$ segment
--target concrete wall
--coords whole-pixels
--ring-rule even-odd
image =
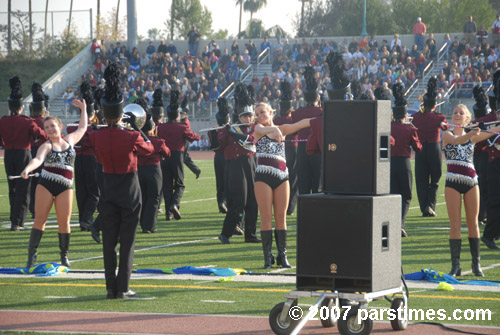
[[[62,95],[66,88],[81,77],[92,65],[91,45],[89,44],[79,53],[46,81],[42,85],[45,92],[50,98],[52,100]],[[29,110],[28,105],[32,100],[31,94],[26,98],[24,99],[25,107],[25,113]]]
[[[342,42],[346,37],[348,42],[351,42],[353,36],[340,37],[321,37],[305,38],[310,44],[316,39],[320,42],[322,40],[329,41],[333,40],[338,44]],[[188,44],[187,40],[176,40],[172,42],[176,47],[180,55],[183,56],[188,48]],[[414,37],[412,33],[408,35],[400,35],[401,42],[410,49],[414,43]],[[230,49],[234,39],[229,39],[227,40],[215,40],[221,50]],[[394,37],[394,35],[381,35],[375,36],[380,46],[384,39],[390,43]],[[141,54],[146,50],[149,40],[139,41],[138,46],[137,46]],[[445,34],[441,34],[433,34],[439,49],[441,47]],[[236,39],[240,48],[240,52],[243,53],[245,45],[250,39]],[[200,40],[198,51],[201,52],[205,46],[209,44],[212,40]],[[257,50],[260,51],[260,44],[264,39],[251,39],[257,47]],[[464,36],[463,33],[449,33],[453,41],[453,36],[458,36],[460,40]],[[116,45],[116,41],[106,41],[107,48],[112,44]],[[152,44],[157,48],[160,44],[160,40],[155,40]],[[274,45],[278,39],[270,37],[269,41]],[[296,38],[288,38],[290,44],[294,44]],[[362,40],[360,36],[354,36],[358,42]],[[122,45],[126,45],[126,41],[120,41]],[[299,42],[302,43],[302,38],[298,38]],[[166,40],[167,46],[171,40]]]

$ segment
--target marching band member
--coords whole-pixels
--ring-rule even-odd
[[[207,133],[210,141],[210,149],[215,152],[214,159],[214,166],[216,181],[216,194],[219,211],[221,213],[227,213],[226,190],[226,180],[225,176],[226,168],[225,170],[226,161],[224,155],[224,150],[220,146],[218,139],[218,134],[224,130],[222,128],[217,130],[212,130]],[[220,97],[217,102],[218,107],[218,111],[215,116],[219,126],[224,126],[229,123],[229,107],[225,97]]]
[[[482,224],[486,224],[487,185],[487,168],[488,162],[487,141],[481,141],[474,146],[474,166],[478,176],[479,189],[480,195],[480,204],[479,208],[478,221]],[[482,86],[478,85],[473,88],[473,94],[476,102],[473,106],[474,118],[476,119],[470,123],[486,122],[495,121],[496,117],[495,113],[488,113],[488,102],[485,90]],[[500,74],[500,70],[496,72]],[[493,85],[498,86],[498,83]]]
[[[152,115],[148,113],[148,106],[146,100],[139,96],[135,103],[140,105],[147,113],[147,119],[141,130],[147,135],[154,147],[153,154],[146,156],[138,156],[138,174],[142,197],[142,206],[140,218],[140,224],[143,233],[156,233],[157,219],[158,211],[161,201],[162,177],[162,173],[160,165],[161,160],[170,157],[170,150],[165,144],[164,140],[153,136],[156,131],[156,126],[152,118]]]
[[[288,207],[286,213],[287,215],[291,215],[294,213],[298,198],[297,169],[297,150],[298,146],[297,137],[298,139],[297,132],[293,134],[289,134],[287,138],[288,140],[285,144],[285,150],[286,164],[288,169],[289,177],[290,194],[289,198]],[[273,119],[273,123],[278,126],[286,124],[293,124],[292,115],[292,92],[290,83],[287,81],[282,81],[280,84],[280,88],[281,94],[279,106],[280,107],[279,114]]]
[[[90,143],[94,147],[98,161],[102,163],[103,173],[102,205],[99,207],[102,225],[102,232],[104,263],[107,294],[107,299],[125,298],[137,295],[134,291],[129,290],[129,284],[133,263],[134,242],[141,209],[141,194],[137,172],[137,156],[151,154],[155,148],[137,126],[134,115],[128,115],[127,120],[136,131],[125,130],[119,126],[123,113],[123,97],[121,93],[121,75],[122,65],[118,63],[112,63],[105,69],[104,76],[106,83],[105,94],[101,101],[104,117],[109,126],[90,133]],[[119,270],[116,274],[117,258],[116,247],[119,240],[120,249]]]
[[[255,195],[260,212],[261,222],[261,234],[264,256],[264,269],[270,268],[274,262],[274,258],[272,254],[272,220],[274,208],[275,228],[275,236],[278,253],[276,260],[277,264],[286,268],[291,268],[286,255],[287,234],[286,217],[290,191],[284,141],[286,136],[309,126],[310,119],[303,119],[297,123],[275,126],[273,122],[273,112],[270,105],[260,102],[256,107],[257,124],[255,128],[255,135],[257,158],[257,166],[255,174]]]
[[[30,104],[30,116],[41,129],[43,129],[43,122],[45,118],[49,114],[47,109],[48,105],[49,98],[43,91],[42,86],[38,83],[33,83],[32,88],[31,87],[32,93],[33,101],[37,102],[41,101],[45,102],[43,103]],[[39,177],[33,176],[31,179],[30,195],[29,208],[33,219],[35,216],[35,190],[38,183]],[[37,152],[40,146],[45,142],[45,138],[41,137],[34,139],[31,143],[31,157],[36,157]],[[36,173],[41,173],[42,167],[41,166],[32,172]]]
[[[157,126],[161,123],[163,123],[164,110],[163,97],[163,93],[161,88],[156,88],[153,94],[153,103],[151,109],[153,120],[156,126]]]
[[[225,157],[229,161],[226,166],[227,180],[226,196],[228,209],[223,225],[222,232],[218,237],[222,244],[230,244],[229,238],[233,235],[238,225],[244,222],[245,226],[245,242],[252,243],[259,243],[262,241],[256,237],[256,226],[258,214],[258,210],[254,192],[255,160],[254,156],[255,152],[255,147],[249,144],[253,142],[254,138],[254,126],[249,126],[245,125],[237,127],[227,126],[218,134],[218,138],[221,148],[223,148]],[[240,83],[235,90],[235,99],[236,111],[239,115],[239,121],[244,124],[254,122],[254,114],[253,110],[254,98],[245,85]]]
[[[200,139],[200,136],[191,131],[187,124],[180,122],[180,107],[178,103],[180,92],[176,90],[172,90],[170,99],[170,103],[167,109],[168,122],[158,125],[158,137],[165,140],[167,147],[171,150],[171,154],[170,158],[163,160],[161,164],[163,177],[163,185],[162,190],[165,203],[167,221],[173,218],[177,220],[181,220],[180,203],[185,188],[184,183],[184,167],[183,169],[184,145],[186,140],[192,142]]]
[[[76,156],[74,169],[75,191],[77,203],[79,219],[79,223],[81,231],[90,231],[94,221],[93,216],[96,210],[99,199],[99,191],[96,180],[96,160],[94,148],[90,145],[89,138],[89,133],[93,130],[90,123],[94,123],[98,120],[95,115],[93,91],[93,87],[86,79],[80,86],[80,91],[82,98],[86,101],[87,109],[88,125],[87,130],[83,137],[75,146]],[[68,134],[73,132],[78,128],[75,126],[68,126],[67,131]]]
[[[33,120],[26,116],[22,115],[23,105],[22,95],[23,95],[22,85],[19,77],[15,76],[8,81],[11,88],[11,93],[8,99],[8,104],[10,115],[0,118],[0,134],[5,150],[4,161],[6,174],[9,176],[16,176],[20,174],[32,158],[30,150],[31,146],[31,141],[41,137],[46,139],[45,133]],[[24,229],[24,224],[28,208],[30,187],[30,179],[8,179],[10,211],[11,231],[15,231]],[[33,102],[34,105],[43,105],[44,101]]]
[[[446,130],[450,127],[444,123],[446,116],[434,112],[438,93],[437,88],[437,79],[435,76],[429,79],[426,93],[423,97],[424,101],[419,113],[415,113],[412,122],[418,129],[418,135],[423,147],[421,152],[416,153],[415,160],[415,178],[420,209],[424,217],[432,217],[436,216],[435,210],[439,180],[442,174],[442,154],[440,148],[440,130]]]
[[[70,222],[73,199],[73,167],[75,156],[74,144],[82,138],[87,128],[86,103],[75,99],[73,104],[81,109],[80,125],[77,130],[63,138],[61,134],[63,129],[62,121],[56,117],[47,117],[44,121],[44,130],[48,137],[48,141],[41,145],[35,158],[31,160],[21,173],[21,177],[26,181],[29,177],[29,173],[44,164],[35,193],[35,220],[29,242],[27,268],[31,268],[35,264],[37,256],[37,250],[44,231],[49,213],[54,204],[58,223],[58,231],[61,265],[70,267],[68,256],[70,237]]]
[[[317,154],[312,155],[308,155],[306,151],[306,143],[304,142],[310,134],[310,128],[304,128],[298,131],[298,141],[299,139],[297,154],[297,170],[299,194],[319,193],[321,186],[321,155]],[[323,110],[317,106],[320,98],[317,89],[316,73],[312,66],[306,66],[304,72],[305,85],[303,87],[304,98],[307,102],[307,106],[298,109],[292,113],[292,122],[296,123],[304,119],[318,117],[322,116]]]
[[[390,194],[401,194],[402,208],[401,233],[402,237],[407,237],[405,226],[405,222],[412,198],[412,190],[413,178],[410,160],[411,154],[410,147],[416,152],[422,151],[422,146],[418,137],[417,129],[406,123],[407,115],[407,102],[404,93],[404,88],[400,83],[395,83],[392,88],[394,98],[393,115],[393,121],[391,125],[391,135],[394,139],[394,144],[391,143],[391,158],[390,181]]]
[[[184,149],[184,158],[183,156],[184,163],[195,175],[197,180],[198,179],[201,173],[201,169],[196,165],[192,159],[189,154],[189,146],[191,142],[189,140],[185,140]],[[181,108],[180,112],[181,118],[180,122],[186,124],[190,129],[190,122],[188,116],[188,114],[189,110],[187,106],[188,100],[186,96],[185,96],[181,104]]]

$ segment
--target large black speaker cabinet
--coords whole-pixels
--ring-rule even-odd
[[[390,190],[390,143],[391,121],[391,101],[356,101],[336,100],[325,102],[323,118],[323,192],[341,194],[360,194],[369,195],[388,194]]]
[[[344,292],[370,292],[399,287],[401,282],[401,195],[359,196],[351,196],[324,194],[299,195],[298,209],[297,260],[296,285],[299,290],[336,290]]]

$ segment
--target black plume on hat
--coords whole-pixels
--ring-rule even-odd
[[[48,106],[48,104],[49,96],[45,94],[42,87],[39,83],[35,82],[32,85],[31,89],[32,93],[32,101],[30,104],[30,113],[32,117],[36,117],[41,116],[43,110],[45,110]]]
[[[180,92],[177,90],[171,90],[170,97],[169,106],[167,106],[167,115],[170,120],[174,120],[178,117],[180,112],[179,109],[179,104]]]
[[[104,78],[106,82],[104,95],[101,99],[101,106],[103,110],[105,118],[110,119],[116,119],[120,117],[123,113],[123,96],[121,90],[121,78],[123,67],[121,63],[117,62],[113,62],[105,69],[104,74]]]
[[[9,97],[9,99],[16,100],[22,99],[23,97],[23,90],[21,81],[19,77],[15,76],[9,79],[9,85],[11,89],[11,93]]]
[[[407,109],[407,100],[404,94],[404,87],[399,83],[397,83],[392,86],[392,90],[394,99],[393,111],[393,115],[395,119],[402,119],[405,115],[406,117]]]
[[[485,88],[480,85],[476,85],[473,89],[473,95],[476,102],[473,106],[473,110],[475,118],[477,119],[487,114],[487,110],[488,100],[487,98]]]
[[[11,89],[11,92],[9,97],[8,98],[8,102],[9,110],[13,112],[17,112],[22,106],[23,91],[22,84],[20,78],[17,76],[15,76],[9,79],[9,85]]]
[[[290,83],[285,80],[280,83],[280,89],[281,93],[279,105],[280,109],[280,114],[283,115],[288,115],[291,108],[292,100],[292,91]]]
[[[356,100],[360,99],[360,98],[363,93],[362,87],[360,82],[357,80],[353,80],[351,83],[351,92],[353,96],[353,99]]]
[[[156,88],[153,94],[153,102],[152,107],[162,107],[164,106],[163,101],[163,92],[161,88]]]
[[[106,83],[105,87],[105,91],[104,98],[108,101],[112,102],[113,101],[119,101],[123,100],[122,90],[122,78],[121,76],[123,67],[121,63],[117,62],[113,62],[105,69],[104,74],[104,78]]]
[[[437,97],[438,93],[438,80],[436,76],[434,76],[429,79],[427,87],[427,91],[426,93],[423,97],[424,103],[424,107],[429,108],[433,108],[436,104]]]
[[[328,94],[330,99],[338,99],[343,100],[346,94],[350,94],[350,82],[346,72],[347,71],[345,63],[341,53],[339,52],[330,52],[327,57],[326,61],[328,65],[330,74],[330,82],[327,88]]]
[[[95,110],[101,110],[101,99],[104,95],[105,92],[103,88],[99,87],[96,87],[94,91],[93,90],[94,106]]]
[[[155,122],[154,124],[153,118],[151,113],[147,113],[146,116],[146,120],[141,130],[146,133],[150,131],[150,130],[154,128]]]
[[[90,117],[93,113],[95,108],[94,105],[94,97],[93,92],[96,88],[95,86],[90,84],[89,80],[84,80],[80,86],[80,92],[82,97],[85,101],[87,106],[87,115]]]
[[[188,105],[188,100],[187,95],[185,95],[181,103],[181,109],[183,113],[187,113],[189,112],[189,108],[187,107]]]
[[[389,96],[388,92],[381,87],[377,87],[374,91],[374,96],[376,100],[390,100],[390,96]]]
[[[497,102],[496,103],[497,98],[497,94],[498,90],[497,91],[498,84],[498,80],[500,77],[500,69],[493,74],[492,84],[493,82],[493,89],[488,92],[488,97],[489,103],[491,110],[496,110]]]
[[[255,92],[253,86],[249,85],[247,86],[241,83],[236,86],[234,95],[235,99],[235,112],[233,116],[233,122],[238,122],[239,118],[242,114],[253,114],[253,110],[252,107],[255,102]]]
[[[302,90],[304,95],[304,99],[308,102],[310,103],[314,103],[317,99],[318,98],[318,94],[317,89],[318,89],[318,85],[316,77],[316,73],[313,67],[309,65],[304,68],[304,77],[305,85],[304,85]]]
[[[145,113],[148,113],[149,109],[149,106],[147,100],[142,97],[138,97],[135,101],[134,103],[140,106],[144,109]]]
[[[218,111],[215,116],[218,124],[220,126],[227,124],[229,121],[229,105],[226,98],[224,97],[220,97],[217,101]]]

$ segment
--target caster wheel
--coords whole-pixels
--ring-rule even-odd
[[[328,314],[326,315],[330,316],[326,319],[320,318],[321,323],[323,327],[328,328],[335,326],[337,324],[337,320],[335,317],[335,310],[336,309],[332,310],[332,306],[334,305],[334,300],[332,299],[324,299],[321,305],[320,310],[324,307],[328,308]],[[321,312],[320,315],[321,317]]]
[[[349,311],[345,310],[341,313],[341,316],[337,323],[338,329],[341,335],[369,335],[373,327],[373,321],[370,319],[362,320],[358,324],[358,308],[351,308]]]
[[[398,331],[407,329],[408,323],[408,319],[403,317],[405,316],[403,315],[402,314],[403,319],[398,319],[397,309],[402,309],[405,307],[404,304],[404,300],[401,298],[397,298],[392,301],[391,305],[391,309],[395,311],[396,311],[396,317],[395,319],[390,321],[393,330]]]
[[[282,302],[274,306],[269,315],[269,323],[274,333],[278,335],[287,335],[291,333],[299,322],[299,320],[292,320],[288,314],[284,322],[280,322],[280,316],[285,304],[286,303]],[[297,305],[297,301],[292,304],[292,307]]]

